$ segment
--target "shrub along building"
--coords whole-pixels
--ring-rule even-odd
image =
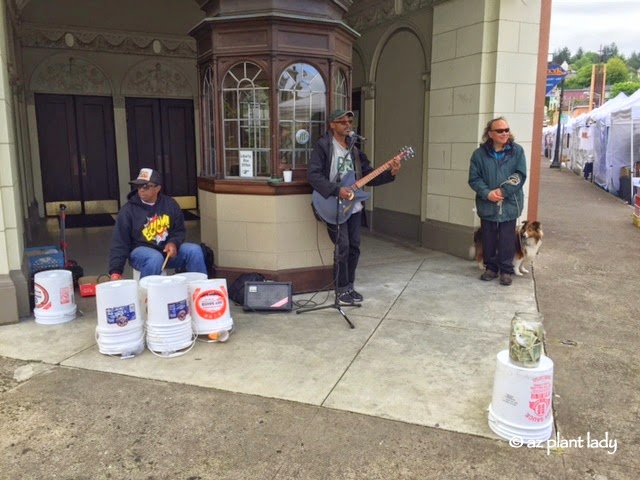
[[[296,291],[310,291],[326,284],[331,272],[333,246],[311,212],[306,167],[312,147],[325,130],[329,111],[345,107],[355,112],[355,128],[366,139],[362,147],[378,166],[394,156],[401,147],[411,145],[416,152],[392,186],[374,191],[365,208],[371,230],[464,257],[475,225],[473,193],[467,186],[468,162],[487,120],[504,114],[529,158],[539,158],[551,1],[509,2],[490,0],[191,0],[106,0],[87,3],[82,0],[8,0],[0,5],[0,189],[0,301],[7,306],[0,323],[14,322],[29,312],[24,234],[28,219],[56,215],[59,203],[68,205],[67,214],[115,213],[126,200],[128,182],[143,165],[163,172],[165,192],[177,198],[183,209],[199,209],[202,240],[214,248],[218,275],[232,279],[241,272],[258,271],[273,279],[292,280]],[[527,186],[529,217],[537,212],[537,168],[534,162]],[[293,182],[277,181],[291,168]]]

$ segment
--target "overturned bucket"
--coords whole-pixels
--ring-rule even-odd
[[[197,335],[204,335],[224,331],[229,331],[233,329],[233,320],[230,315],[228,295],[226,279],[212,279],[192,282],[188,285],[192,315],[194,326],[194,330]]]
[[[43,324],[58,324],[67,322],[73,320],[76,315],[77,307],[75,303],[73,280],[71,271],[67,270],[49,270],[36,273],[34,277],[34,293],[35,301],[34,314],[36,323]]]
[[[497,435],[508,440],[517,439],[525,443],[531,440],[544,441],[551,438],[553,427],[552,400],[553,374],[554,365],[551,359],[543,355],[538,366],[534,368],[527,368],[518,366],[509,361],[509,350],[503,350],[497,354],[497,363],[491,403],[489,407],[488,425]]]
[[[96,287],[97,325],[96,330],[96,339],[100,353],[111,355],[119,355],[126,357],[137,355],[144,350],[144,322],[141,316],[141,308],[139,302],[137,281],[133,280],[120,280],[120,281],[100,283]]]
[[[153,352],[168,356],[174,355],[194,344],[194,337],[190,312],[186,278],[175,276],[150,278],[147,282],[147,310],[146,333],[147,347]]]
[[[162,279],[167,277],[163,275],[152,275],[141,278],[138,283],[138,293],[139,301],[141,309],[141,317],[145,322],[147,318],[148,308],[148,300],[147,296],[148,292],[148,283],[155,278]]]

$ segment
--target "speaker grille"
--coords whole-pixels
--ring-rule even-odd
[[[292,286],[291,282],[246,282],[244,291],[245,295],[243,308],[245,311],[252,310],[285,311],[290,311],[292,308]]]

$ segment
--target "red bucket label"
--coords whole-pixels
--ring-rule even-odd
[[[221,286],[220,290],[214,289],[210,289],[206,290],[196,289],[192,296],[193,305],[197,315],[204,320],[216,320],[223,316],[227,311],[228,305],[226,289]]]
[[[46,309],[51,307],[49,300],[49,295],[46,289],[35,282],[34,286],[35,308],[42,309]]]
[[[64,305],[68,304],[72,302],[71,294],[71,287],[67,286],[60,289],[60,305]]]
[[[529,403],[530,412],[525,415],[527,419],[533,422],[540,423],[547,419],[551,412],[552,378],[550,375],[543,375],[533,379],[533,384],[531,387],[531,395]]]

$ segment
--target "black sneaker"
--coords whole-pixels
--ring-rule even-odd
[[[353,289],[352,289],[348,292],[355,302],[362,302],[364,299],[363,295]]]
[[[510,286],[512,283],[512,276],[509,274],[505,273],[501,273],[499,283],[502,285],[506,286]]]
[[[349,292],[342,292],[344,293],[339,293],[337,297],[338,303],[341,305],[352,305],[355,303],[353,298],[350,294]]]
[[[497,272],[487,269],[480,277],[481,280],[486,281],[490,281],[498,277],[498,272]]]

